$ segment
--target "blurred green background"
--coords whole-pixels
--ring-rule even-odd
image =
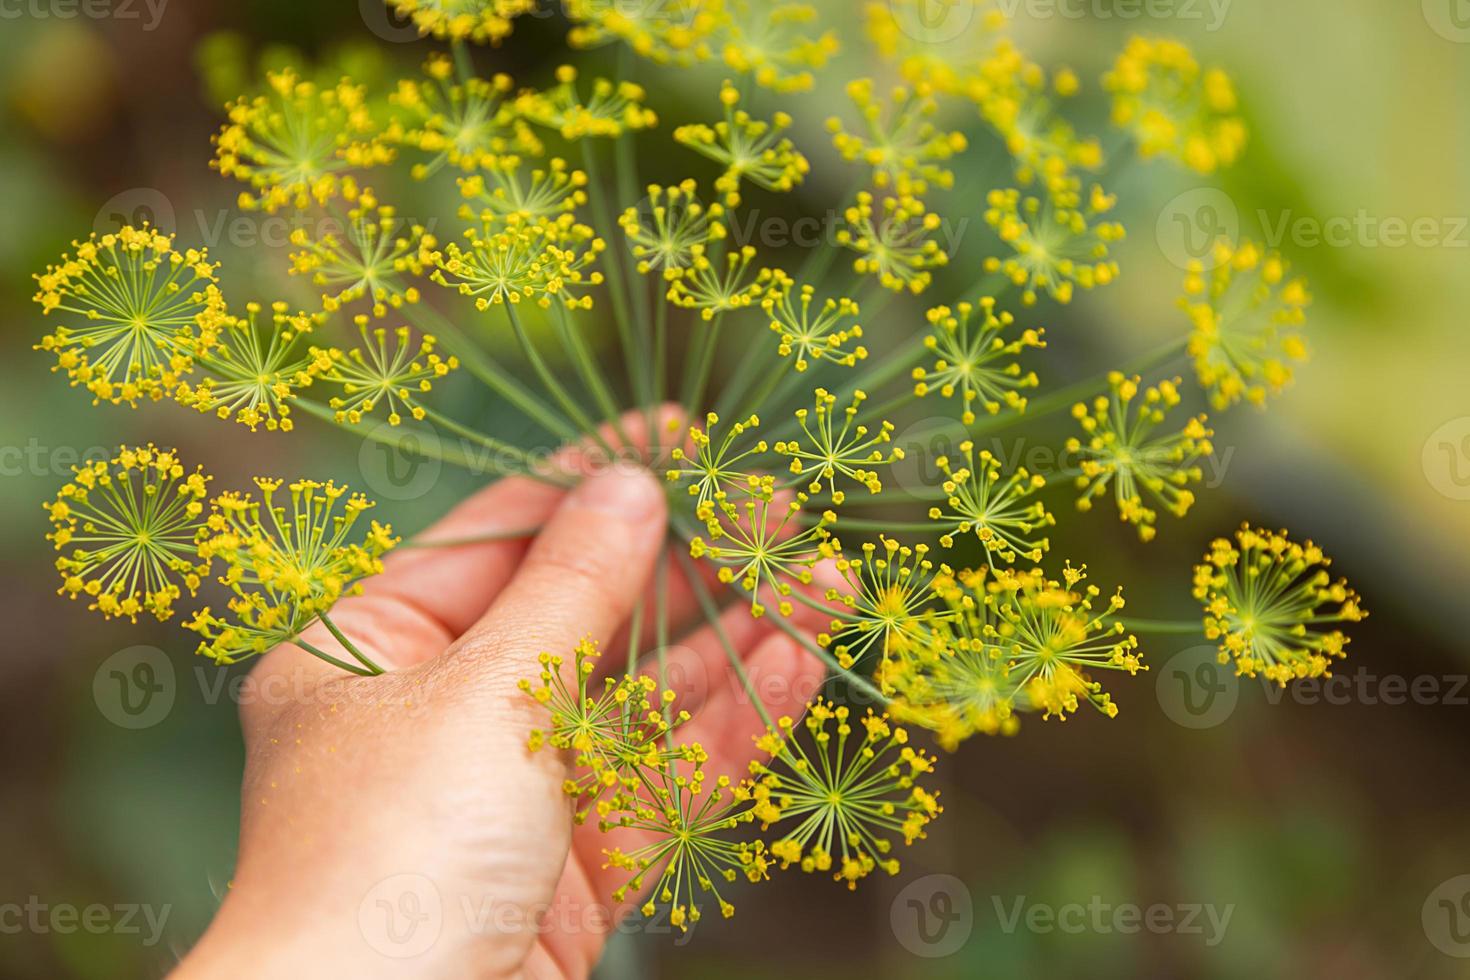
[[[1370,607],[1341,673],[1355,680],[1347,697],[1274,699],[1256,683],[1230,684],[1234,707],[1201,720],[1179,713],[1190,640],[1149,639],[1150,673],[1116,686],[1120,718],[1027,723],[1017,739],[971,741],[943,765],[945,814],[894,881],[871,881],[853,896],[820,879],[788,875],[746,897],[735,920],[705,923],[686,944],[652,933],[618,939],[604,969],[609,977],[863,976],[1436,978],[1467,975],[1470,905],[1452,878],[1470,872],[1466,611],[1470,580],[1470,265],[1470,115],[1470,11],[1461,0],[1262,0],[1170,5],[1173,16],[1135,19],[1129,1],[1020,2],[1012,31],[1034,60],[1072,65],[1089,83],[1079,111],[1101,117],[1095,81],[1132,30],[1178,36],[1236,76],[1253,138],[1243,163],[1217,180],[1245,233],[1258,238],[1285,219],[1350,221],[1348,241],[1318,245],[1301,236],[1280,246],[1313,283],[1312,361],[1266,414],[1238,408],[1217,420],[1218,444],[1233,451],[1224,483],[1147,547],[1100,514],[1080,525],[1095,580],[1123,582],[1139,615],[1193,617],[1189,569],[1211,538],[1250,518],[1321,542]],[[16,930],[0,915],[0,976],[158,976],[199,936],[231,874],[242,751],[228,685],[194,658],[182,631],[105,622],[55,596],[43,508],[78,456],[143,434],[211,467],[223,485],[257,471],[372,482],[373,453],[339,432],[304,423],[291,438],[257,436],[167,407],[94,409],[30,348],[47,327],[31,302],[32,276],[76,238],[144,208],[172,219],[185,245],[206,238],[224,264],[226,292],[303,297],[300,282],[284,282],[285,249],[219,229],[238,190],[207,169],[220,103],[291,49],[367,80],[411,73],[430,47],[375,37],[356,3],[191,2],[103,18],[59,16],[63,3],[8,8],[0,25],[0,329],[4,330],[0,553],[6,633],[0,665],[0,904],[144,904],[169,913],[158,942],[121,930]],[[1170,262],[1169,207],[1205,183],[1165,165],[1136,165],[1109,178],[1129,230],[1120,282],[1061,311],[1040,307],[1061,373],[1089,374],[1179,334],[1179,270]],[[1010,922],[1016,908],[1101,907],[1231,910],[1221,937],[1204,913],[1193,929],[1030,928]],[[173,675],[170,704],[141,728],[118,725],[112,671],[137,663],[139,643],[164,650]],[[562,57],[556,18],[531,23],[479,62],[539,83]],[[401,530],[418,530],[475,483],[446,469],[422,497],[385,505]],[[823,166],[820,98],[795,104],[816,187],[835,194],[848,180]],[[652,86],[654,103],[670,121],[708,118],[713,86]],[[1442,241],[1392,246],[1372,222],[1431,219]],[[959,168],[962,186],[983,191],[987,140],[966,116],[977,147]],[[1432,679],[1440,694],[1395,705],[1391,678]],[[461,408],[495,421],[498,408],[450,387]],[[843,74],[868,72],[866,49],[853,43]]]

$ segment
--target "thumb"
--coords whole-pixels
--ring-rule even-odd
[[[569,494],[536,539],[514,577],[483,616],[445,655],[459,667],[471,669],[487,682],[514,685],[519,678],[534,676],[541,651],[566,656],[585,635],[605,643],[629,614],[646,587],[666,534],[667,503],[661,483],[644,468],[615,467],[587,479]]]

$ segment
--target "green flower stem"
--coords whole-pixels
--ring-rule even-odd
[[[483,355],[479,347],[462,331],[450,321],[423,304],[413,304],[407,307],[409,320],[423,332],[448,340],[452,351],[471,374],[493,391],[521,410],[552,434],[566,442],[578,438],[577,430],[512,376]]]
[[[1203,627],[1201,621],[1165,621],[1129,618],[1122,618],[1123,625],[1131,631],[1158,634],[1198,634],[1203,636]]]
[[[1024,413],[1008,413],[988,419],[996,424],[987,426],[980,420],[973,431],[978,434],[1001,430],[1019,422],[1037,419],[1071,408],[1075,404],[1086,400],[1107,390],[1109,372],[1104,372],[1063,388],[1047,396],[1028,402]],[[1187,338],[1180,338],[1149,352],[1120,369],[1126,375],[1141,375],[1171,360],[1183,351],[1187,343]]]
[[[339,629],[326,612],[319,614],[319,619],[337,641],[365,668],[373,675],[384,674],[385,670],[370,659]]]
[[[937,532],[943,530],[943,526],[936,522],[900,522],[881,519],[863,519],[840,516],[835,526],[839,529],[870,530],[912,533]],[[804,510],[798,515],[798,519],[813,525],[821,522],[821,515]]]
[[[721,620],[721,614],[707,586],[691,558],[680,549],[677,554],[686,577],[690,583],[705,619],[717,636],[731,666],[747,696],[755,707],[764,724],[771,730],[776,730],[776,726],[749,676],[744,664],[729,638]]]
[[[789,635],[820,660],[836,675],[842,677],[856,689],[874,700],[876,704],[885,706],[891,702],[881,691],[865,678],[840,665],[830,652],[822,648],[782,616],[778,614],[771,617],[777,628]]]
[[[629,627],[629,640],[625,674],[630,681],[637,676],[637,666],[640,655],[639,648],[645,610],[645,601],[640,597],[632,611]],[[623,708],[623,717],[626,723],[631,714],[632,708],[631,702],[625,702]]]
[[[382,427],[365,428],[337,419],[335,410],[316,402],[298,397],[291,403],[306,413],[370,441],[393,446],[401,451],[455,465],[482,477],[488,472],[497,477],[512,476],[525,476],[562,486],[566,484],[532,470],[510,469],[497,469],[487,466],[484,460],[471,458],[461,450],[446,446],[433,439],[420,439],[416,446],[408,447],[403,439],[384,433]],[[394,431],[406,434],[422,431],[409,426],[403,426]]]
[[[753,340],[748,343],[735,368],[723,385],[714,409],[717,414],[723,417],[734,411],[743,400],[746,393],[758,374],[768,352],[766,345]],[[784,364],[779,368],[772,368],[777,373],[784,373]]]
[[[878,406],[871,408],[864,407],[864,412],[869,414],[873,418],[879,420],[885,420],[887,416],[899,409],[905,407],[911,402],[916,401],[918,397],[911,387]]]
[[[612,302],[615,323],[629,372],[629,382],[636,399],[647,394],[646,361],[640,355],[633,330],[629,293],[642,284],[634,280],[624,248],[613,247],[604,253],[608,287]],[[604,234],[624,244],[622,230],[615,222],[608,203],[608,192],[601,173],[595,139],[583,142],[583,165],[588,175],[589,197],[595,221]]]
[[[669,620],[667,604],[668,574],[668,549],[662,549],[658,557],[655,573],[655,638],[658,678],[658,686],[661,691],[668,689],[667,650],[669,643]],[[665,734],[668,747],[672,750],[674,746],[674,728],[669,706],[661,704],[659,709],[669,723]]]
[[[455,538],[431,539],[412,538],[398,545],[398,549],[411,549],[446,548],[488,543],[534,539],[541,531],[544,525],[536,525],[520,528],[515,528],[497,532]]]
[[[295,645],[321,660],[348,673],[361,677],[378,676],[384,672],[380,670],[375,671],[347,663],[325,652],[299,637],[292,641]]]
[[[503,303],[504,308],[513,331],[525,355],[547,391],[576,425],[580,426],[584,434],[594,439],[611,458],[615,455],[612,448],[602,436],[596,425],[559,381],[541,356],[523,325],[513,303]]]
[[[420,406],[424,411],[426,420],[490,451],[507,455],[519,463],[521,468],[510,472],[526,475],[552,485],[569,486],[573,484],[554,475],[539,473],[531,464],[524,451],[518,447],[484,434],[438,412],[425,406]]]
[[[603,375],[599,371],[583,337],[571,325],[565,304],[558,304],[557,326],[562,340],[583,382],[591,391],[608,425],[630,450],[634,444],[623,425],[619,408],[615,398]]]
[[[452,54],[457,76],[461,84],[469,82],[475,75],[472,55],[466,42],[460,39],[455,39],[452,43]]]
[[[719,343],[720,334],[724,319],[723,310],[703,330],[699,330],[699,343],[686,349],[684,380],[681,390],[681,404],[685,407],[684,418],[693,418],[700,410],[709,381]]]

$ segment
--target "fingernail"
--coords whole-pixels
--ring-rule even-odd
[[[641,467],[619,466],[599,473],[583,481],[572,493],[566,502],[567,507],[590,510],[616,515],[629,522],[643,522],[661,513],[664,506],[664,490],[651,472]]]

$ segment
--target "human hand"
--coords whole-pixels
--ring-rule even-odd
[[[622,670],[629,615],[642,596],[650,604],[655,568],[667,546],[665,489],[649,471],[624,463],[592,474],[570,492],[524,478],[506,479],[462,503],[422,539],[459,540],[541,525],[538,537],[400,551],[357,597],[334,607],[334,622],[387,673],[376,677],[348,676],[292,645],[263,656],[250,678],[255,691],[293,691],[291,699],[259,697],[241,701],[247,755],[237,873],[214,922],[177,972],[180,977],[251,976],[586,976],[618,919],[637,904],[609,899],[628,872],[603,868],[606,837],[594,825],[572,826],[572,802],[562,792],[568,760],[548,750],[529,752],[527,734],[546,723],[545,709],[516,687],[520,678],[535,678],[543,650],[564,656],[570,673],[574,644],[589,634],[608,651],[606,670]],[[763,726],[756,708],[734,682],[719,634],[708,624],[688,631],[668,652],[670,684],[691,716],[680,739],[704,745],[712,771],[743,775]],[[771,715],[797,714],[823,677],[821,664],[738,601],[722,615],[722,627],[752,677],[769,681],[762,696]],[[664,597],[671,622],[687,624],[700,614],[694,592],[671,561]],[[303,638],[319,647],[332,644],[319,624]],[[631,415],[623,422],[636,441],[640,421]],[[647,616],[640,650],[654,642]]]

